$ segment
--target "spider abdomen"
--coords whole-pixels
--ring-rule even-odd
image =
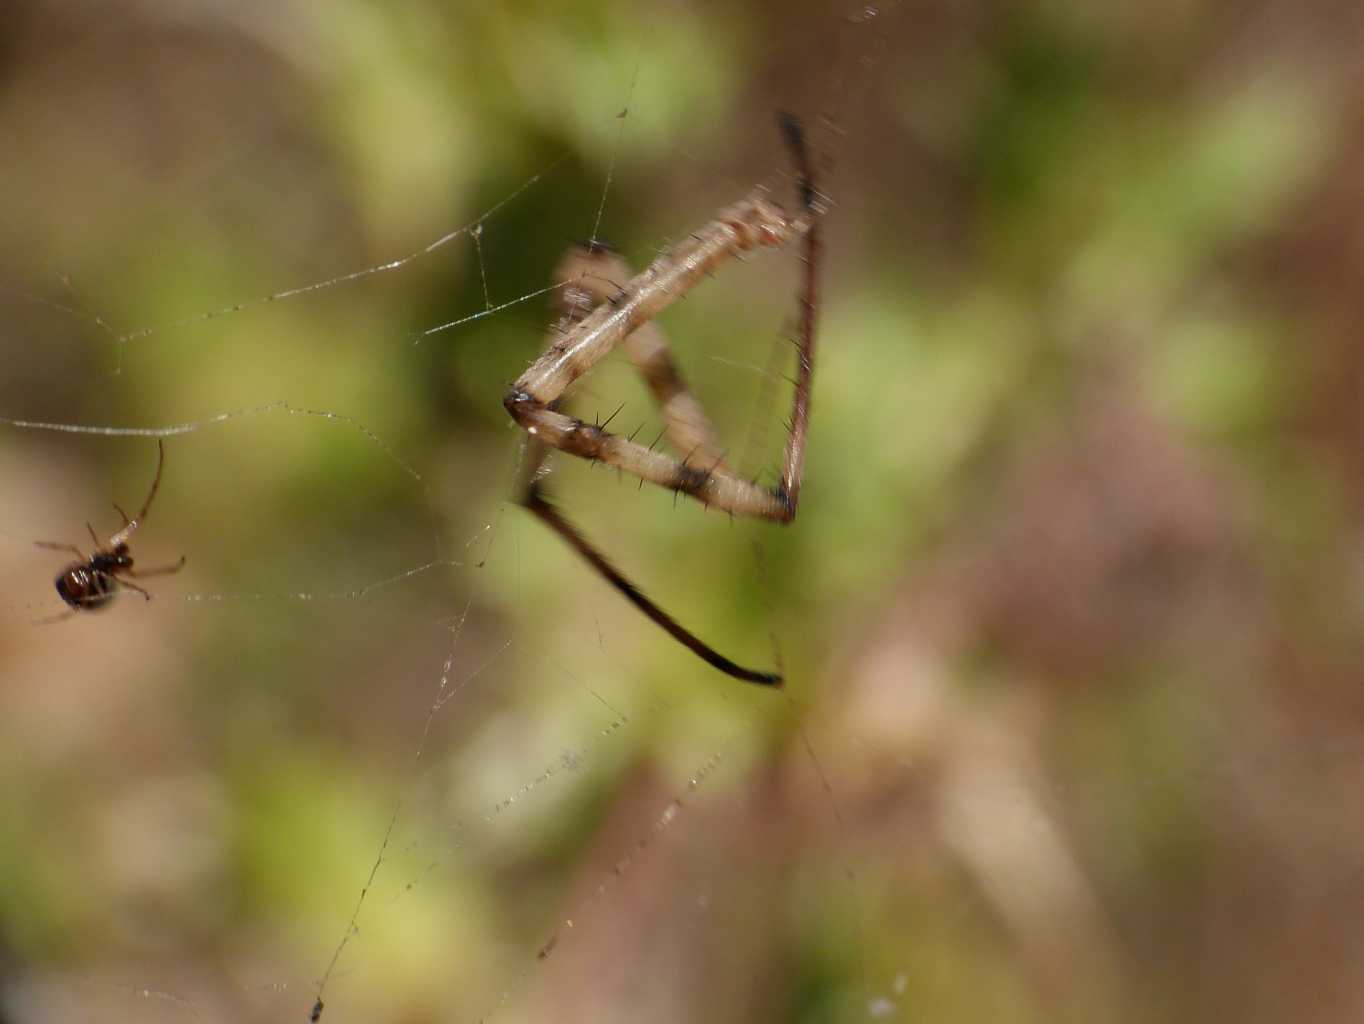
[[[110,601],[118,587],[117,581],[112,575],[88,564],[75,563],[56,579],[55,587],[62,600],[72,608],[90,610],[104,607]]]

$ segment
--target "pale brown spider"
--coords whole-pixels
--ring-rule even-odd
[[[610,583],[664,630],[714,667],[740,680],[766,685],[781,685],[781,674],[739,667],[682,626],[614,567],[546,497],[544,482],[547,446],[611,466],[735,515],[759,517],[786,524],[795,518],[802,482],[815,344],[819,223],[812,163],[801,126],[793,116],[781,115],[778,121],[796,167],[799,213],[789,217],[760,187],[654,261],[646,270],[621,284],[628,273],[622,260],[596,242],[571,260],[596,262],[591,270],[562,270],[566,307],[561,331],[552,334],[543,355],[521,375],[503,401],[507,411],[529,433],[520,502],[558,533]],[[799,239],[804,241],[804,268],[800,291],[799,358],[792,412],[780,482],[771,490],[739,475],[726,464],[701,405],[688,391],[654,318],[729,260],[756,249],[777,249]],[[647,383],[663,419],[669,440],[684,457],[674,457],[559,411],[567,389],[619,344],[623,345]]]

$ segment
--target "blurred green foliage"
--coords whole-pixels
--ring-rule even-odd
[[[1327,3],[942,6],[900,3],[848,29],[842,12],[817,5],[345,3],[248,8],[18,4],[0,51],[0,130],[10,142],[0,214],[0,417],[69,425],[202,425],[168,439],[165,484],[134,551],[150,565],[188,554],[185,573],[155,582],[156,599],[50,627],[52,556],[30,544],[112,531],[108,502],[140,499],[154,456],[145,438],[2,428],[0,542],[10,587],[0,632],[0,1017],[300,1021],[325,975],[326,1020],[535,1020],[1344,1020],[1358,1016],[1361,947],[1347,911],[1364,838],[1352,806],[1360,777],[1359,354],[1360,15]],[[597,233],[638,266],[759,182],[790,188],[773,111],[804,115],[831,173],[814,417],[804,502],[791,528],[733,521],[561,457],[553,474],[557,500],[657,600],[738,661],[780,658],[790,686],[774,696],[719,678],[645,621],[508,500],[520,443],[500,396],[544,342],[550,274],[565,246]],[[797,267],[789,254],[727,269],[664,317],[679,360],[741,464],[771,480],[780,457]],[[580,383],[574,409],[657,432],[645,391],[619,357]]]

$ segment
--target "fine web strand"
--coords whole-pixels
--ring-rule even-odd
[[[348,924],[331,957],[317,985],[314,1007],[310,1016],[314,1019],[320,1017],[326,988],[350,940],[357,932],[359,918],[367,897],[376,880],[404,805],[401,797],[395,804],[367,878],[359,893]],[[470,599],[453,628],[449,652],[442,667],[434,696],[427,710],[411,761],[414,768],[420,760],[430,735],[432,723],[447,700],[447,692],[458,647],[472,603]]]
[[[638,833],[592,888],[585,902],[580,903],[577,909],[556,920],[548,937],[538,948],[534,957],[500,993],[494,1006],[477,1018],[481,1022],[492,1020],[512,1002],[527,986],[535,970],[548,961],[570,940],[573,934],[589,922],[604,900],[614,893],[621,883],[678,822],[692,798],[718,769],[725,757],[725,751],[717,751],[709,756],[691,775],[683,792],[670,798],[642,832]]]
[[[542,962],[550,958],[566,932],[580,925],[595,906],[610,893],[643,857],[655,842],[677,821],[685,806],[685,797],[696,793],[712,773],[719,767],[725,756],[723,751],[711,754],[689,777],[684,795],[673,796],[652,820],[647,830],[632,841],[621,856],[614,860],[605,877],[593,887],[588,904],[572,916],[561,919],[548,939],[537,951],[536,960]]]
[[[495,306],[469,314],[424,330],[413,338],[413,346],[419,344],[423,338],[457,328],[495,315],[509,309],[563,288],[564,284],[554,284],[539,288]]]
[[[479,222],[470,232],[474,244],[479,270],[484,302],[484,310],[489,312],[492,308],[483,245],[483,223]]]
[[[232,602],[262,602],[282,598],[291,602],[358,601],[440,569],[451,569],[462,568],[464,563],[460,561],[437,559],[400,571],[389,576],[346,590],[289,591],[282,594],[262,592],[192,592],[181,595],[179,600],[194,604],[218,604]]]
[[[643,55],[643,38],[638,43],[634,67],[627,92],[625,104],[617,116],[618,124],[616,140],[609,157],[601,194],[589,239],[593,249],[600,243],[600,230],[613,180],[617,158],[622,146],[628,119],[640,74]]]
[[[526,179],[522,184],[471,221],[447,232],[419,249],[398,258],[307,284],[240,301],[160,325],[141,328],[119,335],[116,340],[120,345],[237,313],[253,308],[292,299],[341,286],[374,276],[399,270],[465,236],[481,235],[485,223],[509,204],[550,175],[567,160],[566,154],[553,161],[549,166]]]
[[[489,805],[473,819],[457,819],[446,826],[442,853],[405,881],[385,907],[390,909],[396,902],[412,894],[438,870],[447,858],[464,846],[463,834],[475,823],[492,827],[539,789],[567,775],[577,773],[590,761],[599,745],[616,740],[631,718],[591,687],[581,684],[565,670],[566,674],[612,716],[596,728],[586,740],[560,752],[540,772]],[[457,647],[471,607],[468,603],[452,630],[452,643],[422,725],[410,765],[415,775],[408,785],[416,784],[415,771],[424,754],[436,716],[510,647],[508,641],[484,662],[454,682]],[[381,867],[389,861],[395,831],[407,801],[400,797],[390,815],[377,852],[346,927],[315,990],[314,1019],[319,1019],[326,1002],[325,993],[350,942],[359,935],[361,914],[375,886]],[[631,845],[625,856],[614,862],[610,878],[619,879],[679,814],[683,800],[677,796],[667,806],[645,835]],[[692,778],[687,791],[694,791],[719,762],[714,756]],[[510,986],[502,988],[503,1002],[522,988],[530,971],[527,967]],[[413,857],[421,845],[420,841],[398,850],[397,857]],[[610,889],[610,881],[595,887],[592,904],[602,899]],[[542,946],[536,954],[536,961],[545,961],[553,950]]]
[[[583,741],[561,750],[536,774],[509,792],[495,800],[474,816],[457,818],[444,826],[443,848],[439,855],[427,862],[417,875],[409,879],[393,898],[392,903],[414,893],[422,881],[426,881],[439,870],[449,856],[465,846],[464,834],[472,828],[474,822],[487,826],[494,825],[507,813],[545,786],[567,775],[580,771],[590,760],[599,746],[606,742],[615,740],[630,721],[630,716],[617,710],[594,690],[589,687],[582,688],[610,711],[614,717],[599,726]],[[461,688],[482,672],[480,667],[462,681]],[[403,849],[404,854],[415,855],[417,843]],[[450,692],[441,702],[442,707],[455,695]]]
[[[236,419],[275,414],[318,418],[343,424],[357,431],[376,447],[403,472],[426,489],[426,481],[418,471],[396,454],[391,446],[357,418],[347,414],[326,410],[297,407],[282,399],[258,405],[227,410],[202,419],[166,425],[142,427],[109,425],[95,425],[27,420],[0,415],[0,424],[22,430],[111,437],[169,438],[190,434],[226,423]]]

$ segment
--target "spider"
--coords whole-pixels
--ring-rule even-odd
[[[55,579],[55,589],[70,610],[45,622],[61,621],[83,610],[96,610],[108,605],[120,585],[141,593],[147,601],[153,595],[130,580],[179,572],[186,562],[184,555],[173,565],[138,571],[134,570],[128,540],[144,521],[160,483],[164,461],[164,444],[158,439],[158,466],[148,495],[138,514],[131,520],[116,502],[114,507],[123,519],[123,528],[102,545],[89,522],[87,527],[93,543],[93,555],[88,558],[75,545],[40,541],[35,543],[37,547],[73,553],[78,560],[67,566]]]
[[[518,501],[558,534],[626,598],[664,630],[712,666],[741,681],[780,687],[781,673],[744,668],[719,653],[671,617],[607,560],[547,498],[544,465],[549,445],[579,457],[602,462],[735,515],[759,517],[786,524],[796,516],[802,481],[813,367],[820,244],[813,165],[801,125],[795,117],[782,113],[777,120],[795,167],[799,213],[790,217],[759,187],[631,278],[622,259],[596,241],[569,257],[559,271],[564,315],[541,356],[520,376],[504,399],[505,409],[528,434]],[[798,239],[803,240],[804,267],[800,289],[799,366],[780,482],[771,490],[738,475],[726,463],[704,411],[686,387],[654,318],[729,260],[758,248],[777,249]],[[649,387],[673,447],[686,454],[681,460],[604,429],[610,423],[590,424],[559,411],[567,388],[618,345],[622,345]]]

